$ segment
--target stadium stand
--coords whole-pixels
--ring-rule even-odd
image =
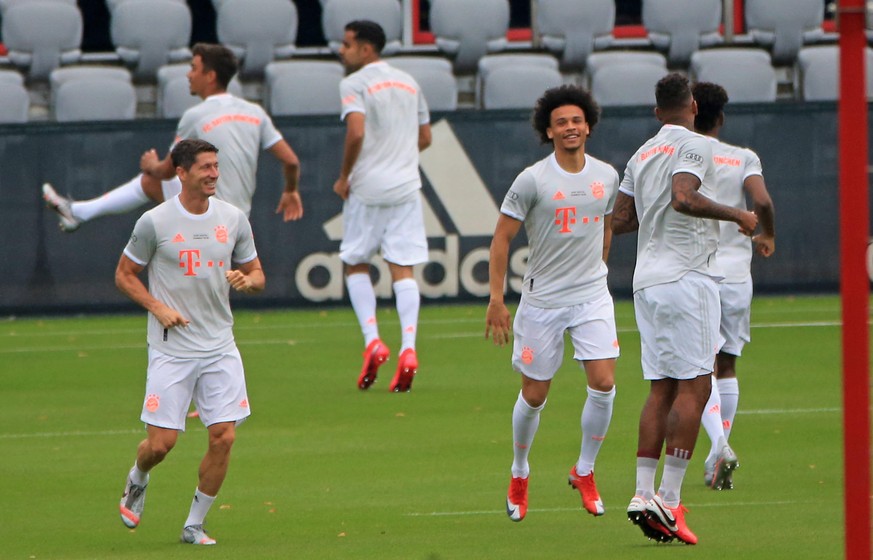
[[[416,56],[394,57],[386,60],[389,64],[410,74],[420,86],[431,111],[455,111],[458,106],[458,86],[449,61],[443,58]]]
[[[298,60],[268,63],[265,72],[264,107],[273,116],[327,114],[339,115],[341,108],[339,93],[339,85],[345,73],[340,62]]]
[[[838,99],[839,77],[839,49],[836,45],[806,47],[800,50],[796,59],[799,97],[803,101],[834,101]],[[868,47],[866,51],[866,61],[865,76],[868,101],[873,99],[873,50]]]
[[[24,84],[24,80],[22,76],[19,72],[12,70],[0,70],[0,97],[3,101],[0,104],[0,123],[22,123],[27,122],[30,102],[28,92]]]
[[[690,73],[695,81],[704,81],[717,83],[723,86],[727,92],[732,103],[757,102],[774,102],[777,97],[777,74],[771,63],[769,53],[759,49],[735,48],[701,50],[691,56]]]
[[[642,19],[650,40],[656,49],[667,52],[668,64],[672,67],[687,67],[692,54],[702,47],[715,45],[724,41],[718,29],[722,19],[722,0],[642,0]]]
[[[124,63],[131,67],[136,78],[154,82],[159,67],[166,64],[190,59],[192,53],[188,47],[191,35],[191,14],[187,5],[174,0],[124,0],[117,5],[111,14],[111,36],[118,55]]]
[[[822,28],[824,12],[821,0],[745,0],[745,20],[748,32],[754,42],[771,50],[773,65],[792,65],[803,45],[820,41],[825,34]]]
[[[128,72],[125,80],[118,71],[127,72],[120,68],[82,67],[61,68],[52,73],[50,80],[52,87],[52,117],[58,122],[81,121],[125,120],[135,118],[137,101],[136,92]]]
[[[26,72],[26,78],[34,80],[45,80],[51,71],[63,64],[76,63],[81,57],[80,47],[82,36],[83,24],[81,15],[77,7],[55,0],[30,0],[26,2],[17,2],[4,10],[2,17],[2,36],[7,49],[9,61]]]
[[[294,3],[287,0],[224,0],[217,12],[217,33],[219,41],[233,51],[241,61],[240,76],[242,80],[262,78],[265,66],[275,60],[289,57],[294,53],[298,22],[298,15]]]
[[[584,67],[588,56],[594,50],[608,48],[613,42],[612,32],[614,28],[616,9],[614,0],[590,0],[581,3],[574,0],[536,0],[536,30],[544,47],[560,58],[562,69],[581,71]]]
[[[390,56],[400,51],[401,47],[402,21],[402,12],[399,0],[326,0],[323,4],[322,19],[322,26],[325,37],[332,52],[337,53],[342,43],[345,25],[352,20],[367,19],[380,23],[386,35],[386,44],[382,52],[383,56]]]
[[[430,25],[434,34],[437,48],[453,61],[453,68],[456,73],[474,73],[477,67],[478,59],[490,52],[503,51],[507,45],[506,33],[509,27],[509,5],[507,0],[478,0],[474,8],[467,0],[432,0],[430,8]]]

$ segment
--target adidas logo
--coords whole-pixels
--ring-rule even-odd
[[[490,242],[499,214],[499,203],[495,202],[448,122],[442,120],[432,125],[432,145],[419,156],[424,186],[421,192],[424,224],[430,246],[428,263],[416,266],[414,272],[422,297],[437,298],[465,293],[475,296],[489,295],[488,268]],[[315,252],[301,258],[296,270],[297,287],[303,297],[312,302],[341,301],[344,291],[342,264],[337,253]],[[510,253],[509,288],[520,294],[528,253],[527,245]],[[385,262],[378,255],[372,262],[379,272],[374,288],[378,297],[389,298],[393,296],[390,272]],[[342,217],[341,213],[322,224],[327,239],[338,243],[342,236]],[[316,285],[310,279],[316,270],[329,273],[329,279]],[[434,239],[444,239],[444,248],[434,248]],[[481,241],[469,249],[469,238],[476,238]],[[447,231],[446,223],[455,228],[454,232]]]
[[[175,237],[172,240],[173,243],[180,243],[185,242],[185,238],[183,237],[181,233],[177,233]]]

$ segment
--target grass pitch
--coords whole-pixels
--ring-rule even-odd
[[[153,471],[142,523],[135,531],[123,527],[116,506],[143,429],[138,419],[145,381],[145,315],[12,320],[0,323],[0,559],[91,559],[260,558],[333,559],[640,558],[839,558],[844,554],[841,432],[839,299],[833,297],[756,298],[753,310],[753,340],[738,363],[742,399],[731,442],[741,459],[733,491],[714,492],[702,486],[702,464],[710,443],[702,433],[682,492],[689,525],[701,539],[697,546],[649,543],[623,512],[634,491],[636,435],[639,412],[648,389],[639,372],[639,343],[630,302],[619,302],[616,309],[622,353],[617,370],[617,398],[611,427],[597,464],[597,481],[607,512],[598,519],[585,514],[565,475],[579,453],[581,407],[585,397],[585,380],[569,353],[556,378],[531,453],[530,509],[523,523],[510,523],[503,509],[511,459],[511,412],[520,384],[509,363],[511,349],[483,341],[485,305],[422,308],[418,345],[420,370],[410,394],[387,392],[400,342],[396,316],[389,306],[379,309],[380,331],[394,354],[369,392],[356,389],[363,344],[351,310],[237,312],[235,333],[246,367],[253,417],[239,429],[229,475],[206,523],[218,546],[199,548],[177,542],[196,483],[196,470],[206,444],[206,430],[193,418],[168,459]]]

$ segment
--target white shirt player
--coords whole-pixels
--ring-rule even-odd
[[[531,251],[526,269],[522,294],[523,300],[537,307],[546,308],[568,307],[593,300],[607,292],[607,268],[603,260],[603,227],[605,215],[611,214],[618,190],[619,180],[618,174],[612,166],[587,154],[584,167],[579,173],[570,173],[561,168],[554,153],[521,172],[508,191],[501,208],[502,213],[524,223]]]
[[[745,191],[743,184],[748,177],[756,175],[762,176],[762,164],[756,153],[751,150],[731,145],[710,137],[717,179],[717,199],[720,203],[745,210],[747,209]],[[753,251],[751,238],[739,232],[736,223],[723,221],[720,224],[720,232],[717,256],[718,262],[723,271],[726,283],[745,283],[751,276],[750,270]]]
[[[214,356],[234,349],[233,319],[229,303],[229,285],[224,275],[233,263],[244,264],[255,259],[257,255],[249,222],[240,210],[227,202],[211,198],[205,214],[192,214],[185,210],[177,196],[146,212],[137,222],[124,254],[134,262],[148,268],[148,286],[152,295],[190,320],[188,326],[165,329],[154,315],[148,315],[148,342],[151,348],[175,357],[192,358]]]
[[[418,142],[420,126],[429,123],[430,116],[426,102],[417,83],[410,75],[380,60],[366,65],[343,79],[340,85],[340,93],[342,105],[341,121],[351,112],[363,113],[366,117],[363,145],[350,176],[350,196],[358,197],[366,204],[396,204],[410,199],[421,187]]]
[[[262,107],[227,93],[210,95],[200,103],[186,110],[178,124],[174,145],[183,139],[203,139],[217,146],[220,150],[218,155],[221,172],[221,177],[218,182],[215,198],[225,201],[241,209],[247,217],[250,213],[252,198],[256,188],[256,176],[258,157],[261,150],[267,150],[281,140],[282,136]]]
[[[650,286],[677,281],[688,272],[695,271],[720,280],[723,274],[716,261],[719,226],[716,220],[693,217],[672,209],[672,176],[678,173],[691,173],[701,181],[699,193],[711,199],[716,200],[716,179],[710,142],[703,136],[678,125],[664,125],[656,135],[641,146],[628,162],[619,190],[633,197],[639,225],[637,244],[637,259],[632,286],[635,292]]]

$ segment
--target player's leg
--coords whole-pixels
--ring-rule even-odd
[[[720,452],[727,443],[723,426],[720,407],[720,396],[713,376],[711,393],[705,405],[701,421],[701,425],[710,439],[711,445],[709,453],[704,464],[705,473],[704,477],[706,485],[712,487],[714,478],[715,466]]]
[[[734,425],[734,421],[738,406],[739,394],[739,388],[736,373],[736,364],[737,356],[725,352],[721,352],[717,355],[718,373],[716,382],[722,401],[721,412],[722,422],[724,427],[725,437],[729,440],[731,431]]]
[[[750,277],[745,282],[726,284],[722,284],[719,289],[722,315],[720,334],[725,339],[716,358],[717,364],[716,374],[721,400],[721,413],[726,438],[729,442],[738,405],[739,393],[736,369],[736,360],[741,354],[744,347],[750,340],[750,315],[753,287]]]
[[[119,505],[119,510],[123,523],[130,528],[138,527],[143,512],[150,471],[165,458],[175,445],[179,431],[150,425],[147,428],[147,437],[138,445],[136,460],[129,472]]]

